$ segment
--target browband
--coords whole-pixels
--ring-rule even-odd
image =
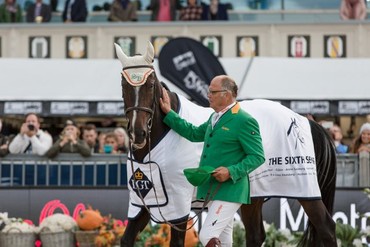
[[[151,65],[134,65],[136,66],[131,66],[123,67],[122,70],[132,69],[137,68],[149,68],[153,69],[155,68]]]

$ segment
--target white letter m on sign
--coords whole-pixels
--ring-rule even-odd
[[[289,224],[292,231],[296,231],[300,230],[299,227],[301,224],[303,217],[304,219],[304,228],[305,228],[307,224],[308,218],[304,211],[303,207],[301,205],[296,219],[297,220],[294,219],[290,206],[286,198],[281,198],[280,201],[280,229],[284,229],[288,228],[287,225],[287,219]]]

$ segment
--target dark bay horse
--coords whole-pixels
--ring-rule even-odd
[[[122,92],[125,108],[125,114],[129,121],[128,133],[129,131],[131,149],[127,166],[131,186],[130,199],[130,206],[138,206],[133,210],[129,210],[129,222],[121,242],[121,246],[133,246],[137,235],[148,223],[152,219],[158,222],[171,224],[171,239],[170,246],[183,246],[187,221],[189,213],[181,213],[175,218],[172,213],[176,208],[167,212],[158,209],[156,214],[152,212],[160,203],[155,193],[156,206],[151,206],[144,202],[143,197],[152,190],[156,191],[155,186],[142,186],[142,193],[137,193],[140,182],[145,183],[139,179],[145,176],[143,169],[129,164],[131,160],[145,165],[151,162],[156,162],[161,165],[160,161],[155,160],[156,156],[154,151],[162,152],[166,156],[176,155],[177,149],[182,149],[186,143],[181,137],[174,135],[173,140],[165,142],[169,145],[160,147],[162,141],[173,132],[162,122],[164,115],[160,109],[159,100],[164,85],[159,82],[153,67],[154,49],[149,41],[146,54],[132,57],[126,56],[120,47],[115,44],[117,55],[123,67],[122,74]],[[310,138],[313,144],[314,157],[307,158],[303,157],[301,162],[305,163],[313,162],[315,167],[311,175],[315,176],[316,184],[319,190],[319,196],[308,198],[297,195],[283,196],[277,192],[269,192],[270,188],[266,187],[269,196],[252,194],[252,204],[241,206],[241,217],[246,230],[246,240],[247,246],[261,246],[265,238],[265,233],[263,225],[262,208],[265,197],[289,197],[297,199],[310,219],[299,246],[336,246],[335,223],[332,219],[332,215],[335,191],[336,173],[336,155],[330,136],[320,125],[313,121],[306,122],[310,133],[309,138],[305,138],[299,130],[299,126],[295,119],[289,119],[290,124],[285,131],[285,135],[294,137],[295,149]],[[172,109],[180,114],[185,112],[184,118],[195,125],[198,120],[189,120],[190,115],[200,115],[202,122],[206,121],[213,110],[203,108],[190,103],[180,96],[168,90]],[[242,108],[249,112],[259,112],[263,115],[273,114],[266,106],[277,106],[267,101],[263,101],[261,106],[257,106],[254,102],[250,105],[241,103]],[[170,160],[171,169],[176,171],[173,176],[182,173],[182,169],[177,163],[184,163],[181,156]],[[270,144],[264,146],[266,154],[275,152],[280,144],[281,140],[268,140]],[[190,201],[186,194],[172,203],[180,208],[186,203],[190,210]],[[193,152],[188,152],[184,148],[182,155],[189,155],[194,154],[199,161],[198,147],[193,146]],[[164,193],[169,200],[162,205],[171,204],[171,195],[180,193],[180,189],[171,193]],[[194,107],[201,112],[186,115],[187,107]],[[172,176],[166,176],[167,172],[164,168],[164,175],[160,175],[160,181],[170,180]],[[141,206],[137,204],[138,199],[132,199],[131,195],[139,197],[143,202]],[[172,183],[181,185],[182,179],[176,178]],[[278,106],[285,112],[291,111],[283,106]],[[279,126],[274,122],[270,122],[269,126]],[[260,124],[261,134],[265,127]],[[311,187],[308,183],[305,187]]]

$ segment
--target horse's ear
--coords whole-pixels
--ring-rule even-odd
[[[148,41],[147,44],[147,49],[145,55],[144,53],[144,58],[149,64],[153,63],[154,55],[154,48],[150,41]]]
[[[116,54],[122,65],[122,67],[125,67],[126,61],[128,57],[125,55],[122,49],[118,44],[114,43],[116,52]]]

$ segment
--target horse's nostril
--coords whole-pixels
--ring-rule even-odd
[[[146,137],[146,131],[144,129],[142,132],[142,136],[145,137]]]

